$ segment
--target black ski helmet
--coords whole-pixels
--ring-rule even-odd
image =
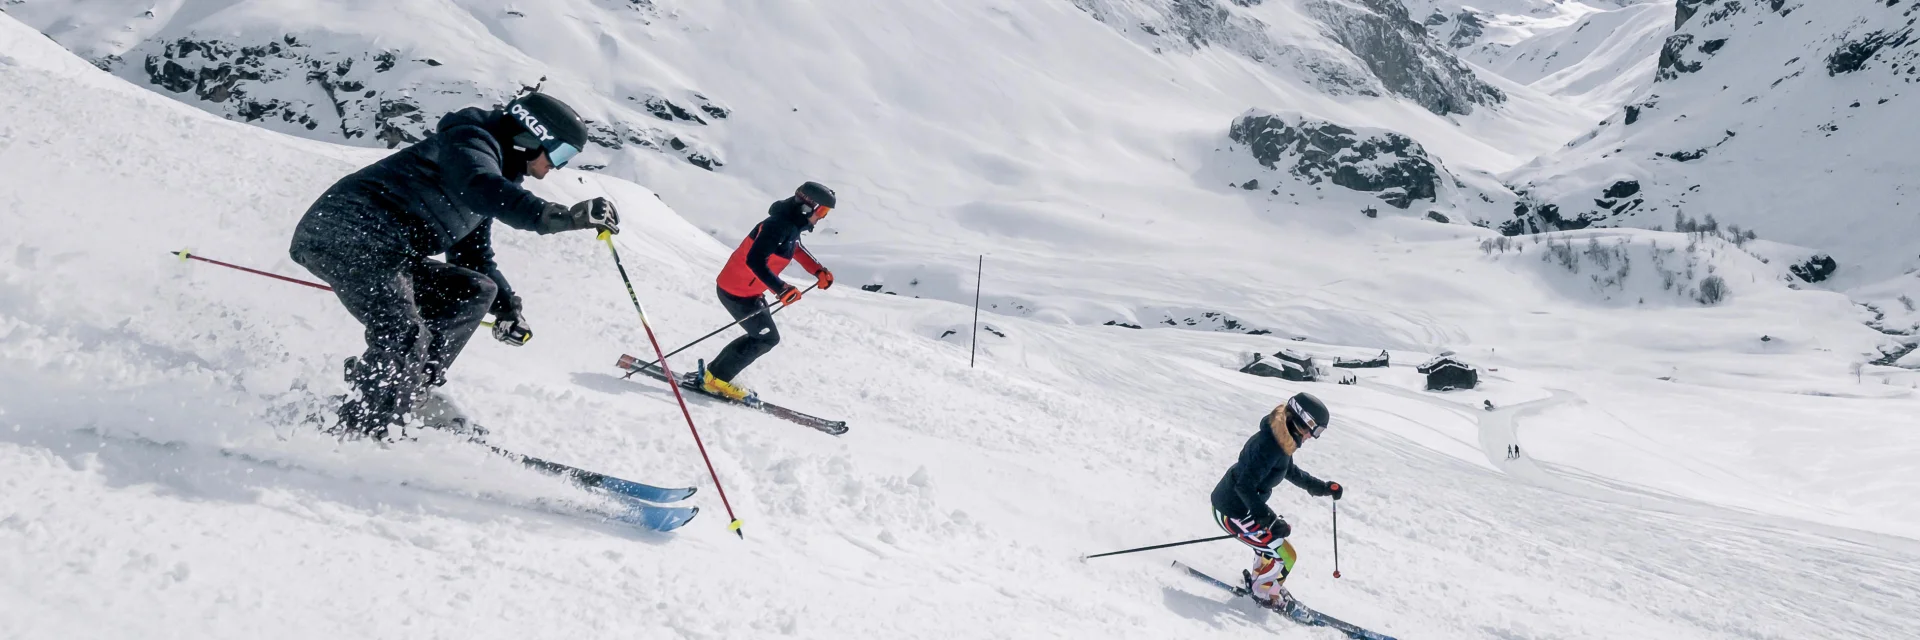
[[[585,123],[572,108],[563,102],[544,93],[530,92],[510,102],[505,109],[507,115],[520,125],[522,132],[512,138],[512,144],[516,147],[525,150],[541,149],[545,151],[554,168],[562,167],[583,149],[588,141]]]
[[[831,209],[837,205],[837,200],[834,191],[818,182],[808,181],[796,189],[795,196],[804,202],[820,207]]]
[[[1286,404],[1289,426],[1304,435],[1320,437],[1331,421],[1331,416],[1328,408],[1321,400],[1309,393],[1301,392],[1289,399]]]

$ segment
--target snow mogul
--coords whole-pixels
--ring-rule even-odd
[[[494,315],[493,337],[509,345],[522,346],[532,337],[519,300],[496,265],[491,244],[491,223],[496,219],[516,229],[545,234],[582,230],[618,233],[618,216],[612,202],[598,197],[569,207],[543,200],[520,186],[525,176],[541,179],[566,164],[588,144],[585,124],[570,106],[544,93],[525,94],[497,111],[471,107],[444,115],[433,135],[339,180],[315,201],[297,224],[290,247],[290,257],[330,285],[349,313],[365,326],[366,351],[346,362],[346,377],[353,389],[340,406],[333,432],[344,437],[388,438],[413,415],[428,426],[465,427],[464,417],[452,424],[415,412],[428,390],[446,384],[447,371],[489,311]],[[434,393],[427,404],[455,411]],[[429,257],[444,254],[444,262]]]
[[[1284,605],[1289,598],[1283,586],[1297,559],[1296,553],[1287,538],[1292,528],[1266,504],[1274,487],[1285,479],[1314,496],[1329,496],[1338,501],[1344,491],[1339,483],[1319,480],[1294,464],[1293,456],[1304,443],[1323,434],[1332,418],[1326,405],[1312,394],[1298,393],[1261,419],[1258,430],[1244,445],[1235,463],[1227,470],[1211,494],[1215,521],[1222,529],[1253,549],[1256,556],[1254,568],[1243,572],[1243,585],[1249,593],[1269,606]]]
[[[802,298],[803,290],[778,276],[794,260],[817,279],[818,289],[830,289],[835,277],[800,243],[800,234],[811,231],[838,204],[835,192],[820,183],[809,181],[798,187],[792,196],[772,203],[768,217],[754,227],[732,253],[716,280],[719,302],[747,333],[728,343],[710,363],[702,363],[701,370],[692,373],[705,393],[749,403],[754,393],[733,382],[744,369],[778,345],[780,337],[764,294],[773,292],[783,306],[795,304]]]

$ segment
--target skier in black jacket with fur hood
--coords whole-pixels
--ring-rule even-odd
[[[519,184],[526,175],[541,179],[580,152],[588,142],[584,124],[569,105],[538,92],[526,94],[498,110],[467,108],[443,116],[433,135],[338,181],[309,208],[295,229],[290,256],[332,286],[341,303],[365,326],[366,352],[347,361],[347,378],[355,390],[340,407],[337,431],[344,436],[388,439],[392,426],[404,424],[425,389],[445,383],[445,373],[489,310],[495,315],[494,337],[511,345],[523,344],[532,336],[521,314],[520,301],[494,263],[490,227],[495,218],[513,228],[547,234],[579,229],[618,233],[618,217],[612,202],[598,197],[569,207],[539,199]],[[445,253],[446,263],[428,257]]]
[[[1235,464],[1222,477],[1211,494],[1216,524],[1256,551],[1256,566],[1242,574],[1248,591],[1270,604],[1282,604],[1285,598],[1284,583],[1298,557],[1286,538],[1291,532],[1290,526],[1266,504],[1273,489],[1284,479],[1316,496],[1329,496],[1338,501],[1344,492],[1338,483],[1319,480],[1294,464],[1293,455],[1307,440],[1321,436],[1331,419],[1330,411],[1316,396],[1300,392],[1261,419],[1259,430],[1244,445]]]

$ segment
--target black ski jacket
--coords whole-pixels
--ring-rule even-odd
[[[1331,490],[1327,483],[1314,477],[1295,465],[1291,455],[1284,450],[1269,427],[1270,416],[1262,418],[1259,429],[1244,445],[1236,462],[1227,471],[1212,491],[1211,500],[1214,509],[1229,517],[1268,519],[1276,516],[1266,503],[1273,489],[1284,479],[1314,495],[1331,495]]]
[[[499,143],[510,138],[518,125],[502,112],[470,107],[445,115],[433,135],[339,180],[328,192],[350,197],[357,196],[393,214],[406,226],[408,242],[420,257],[446,253],[450,263],[486,274],[500,286],[499,300],[509,298],[512,292],[493,259],[490,224],[495,218],[514,228],[547,234],[570,230],[565,207],[541,199],[522,187],[526,162],[534,157]]]

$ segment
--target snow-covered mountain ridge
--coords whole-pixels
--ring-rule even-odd
[[[1515,224],[1531,228],[1574,228],[1594,225],[1672,228],[1676,216],[1713,216],[1722,224],[1736,224],[1766,238],[1826,251],[1839,261],[1838,279],[1853,286],[1874,282],[1920,268],[1920,206],[1908,177],[1920,169],[1912,149],[1920,142],[1920,130],[1907,105],[1920,78],[1913,29],[1920,3],[1908,1],[1814,2],[1771,0],[1767,2],[1680,2],[1676,30],[1661,50],[1657,80],[1645,95],[1607,118],[1599,128],[1508,177],[1526,193],[1533,210]],[[1633,185],[1631,196],[1609,196],[1622,185]]]

